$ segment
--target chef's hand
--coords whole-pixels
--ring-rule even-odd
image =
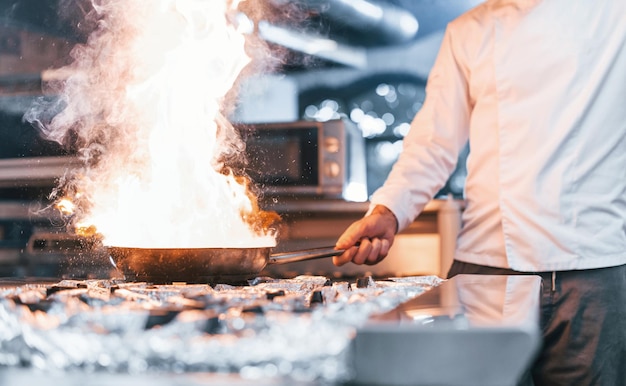
[[[386,257],[393,242],[398,228],[398,224],[396,216],[386,207],[381,205],[376,205],[370,214],[350,225],[344,233],[339,238],[335,246],[336,249],[342,249],[346,251],[341,255],[333,257],[333,263],[337,266],[343,265],[351,261],[359,265],[363,264],[372,265],[378,263]]]

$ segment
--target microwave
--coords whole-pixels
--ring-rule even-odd
[[[322,122],[302,121],[279,123],[248,124],[239,128],[246,145],[245,153],[247,160],[246,173],[260,188],[263,192],[280,196],[313,196],[321,198],[334,198],[362,202],[367,200],[365,140],[354,123],[346,119],[338,119]]]

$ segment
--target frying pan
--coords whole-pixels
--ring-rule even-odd
[[[254,248],[144,248],[124,247],[107,247],[113,264],[124,274],[127,281],[144,281],[156,284],[163,284],[175,282],[198,283],[240,283],[257,276],[267,264],[283,264],[340,255],[345,251],[331,247],[325,247],[282,253],[271,254],[271,247]]]

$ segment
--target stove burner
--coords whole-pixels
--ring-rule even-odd
[[[220,284],[214,286],[195,284],[152,285],[147,283],[130,283],[112,280],[65,280],[52,284],[33,283],[0,287],[0,366],[15,366],[54,370],[78,370],[138,373],[155,370],[181,372],[202,371],[236,373],[247,378],[252,374],[309,381],[314,379],[334,381],[346,380],[349,375],[348,346],[357,329],[374,313],[382,313],[440,283],[440,279],[431,276],[378,280],[360,280],[360,285],[345,281],[334,281],[318,276],[300,276],[293,279],[256,278],[243,286]]]

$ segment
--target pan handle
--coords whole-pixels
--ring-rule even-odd
[[[268,260],[268,264],[283,264],[302,261],[315,259],[336,256],[340,255],[345,251],[336,249],[332,246],[327,247],[322,247],[309,249],[298,251],[281,253],[271,254]]]

